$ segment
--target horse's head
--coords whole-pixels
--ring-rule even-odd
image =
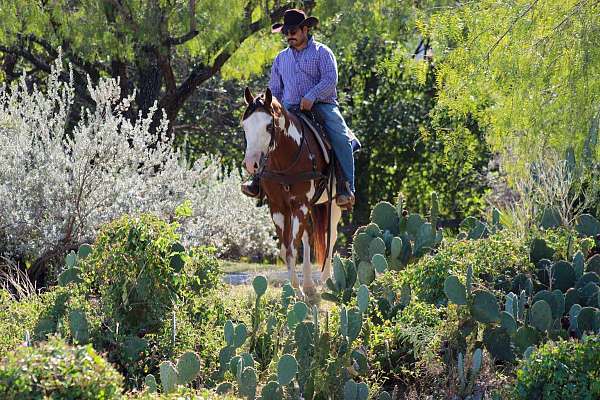
[[[275,119],[279,109],[277,101],[274,100],[270,89],[267,89],[265,93],[255,97],[251,93],[248,87],[245,90],[245,99],[247,106],[242,118],[242,125],[245,132],[246,146],[244,162],[244,166],[248,172],[252,174],[257,171],[262,156],[267,154],[269,150],[269,146],[275,133]]]

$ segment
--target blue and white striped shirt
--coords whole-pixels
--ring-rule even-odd
[[[338,79],[337,63],[333,52],[324,44],[314,41],[311,36],[306,47],[299,51],[289,47],[281,51],[276,57],[273,63],[269,85],[274,96],[281,102],[285,104],[298,105],[303,97],[314,102],[320,102],[337,104],[337,94],[336,87]]]

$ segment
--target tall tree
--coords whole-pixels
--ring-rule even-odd
[[[506,156],[509,162],[504,165],[515,175],[528,171],[527,164],[550,151],[561,154],[572,145],[587,162],[600,157],[598,130],[600,119],[600,58],[600,3],[596,0],[521,0],[511,1],[482,0],[457,3],[422,19],[421,31],[431,39],[438,58],[437,79],[439,91],[438,109],[456,115],[472,115],[488,133],[487,138],[493,149]],[[439,132],[454,143],[460,143],[460,138]]]
[[[224,2],[205,0],[2,0],[0,8],[0,53],[3,57],[1,68],[6,80],[17,79],[24,71],[31,77],[41,77],[50,72],[52,61],[58,57],[61,47],[64,60],[72,64],[78,97],[86,103],[91,101],[86,93],[87,75],[94,83],[104,76],[118,78],[124,96],[136,91],[132,114],[145,113],[156,103],[159,109],[164,109],[169,121],[175,122],[181,109],[196,89],[220,71],[244,42],[265,27],[280,19],[285,11],[293,6],[294,2],[284,4],[279,0],[229,0]],[[185,59],[185,68],[177,68],[176,59]],[[69,76],[66,71],[62,77],[67,80]]]

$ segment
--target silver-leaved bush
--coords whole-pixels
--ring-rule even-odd
[[[88,82],[88,90],[95,104],[94,110],[82,109],[80,120],[71,132],[67,132],[68,117],[74,106],[74,82],[60,81],[61,63],[60,57],[55,63],[43,90],[27,88],[25,75],[16,85],[0,88],[0,254],[33,258],[86,241],[92,241],[101,225],[125,213],[152,212],[168,220],[176,219],[175,208],[186,200],[191,203],[192,215],[180,220],[183,240],[187,245],[211,245],[216,247],[219,254],[233,254],[245,256],[274,255],[276,250],[272,223],[265,208],[256,208],[253,201],[239,192],[240,177],[236,176],[220,176],[217,161],[204,158],[189,166],[186,160],[173,146],[171,141],[166,134],[168,125],[165,115],[155,133],[149,132],[154,109],[145,116],[139,115],[133,122],[124,116],[133,97],[121,99],[118,82],[113,79],[101,79],[97,86]]]

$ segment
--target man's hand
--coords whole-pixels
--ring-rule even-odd
[[[309,111],[311,110],[313,105],[313,101],[310,100],[303,97],[300,104],[300,110],[305,111]]]

